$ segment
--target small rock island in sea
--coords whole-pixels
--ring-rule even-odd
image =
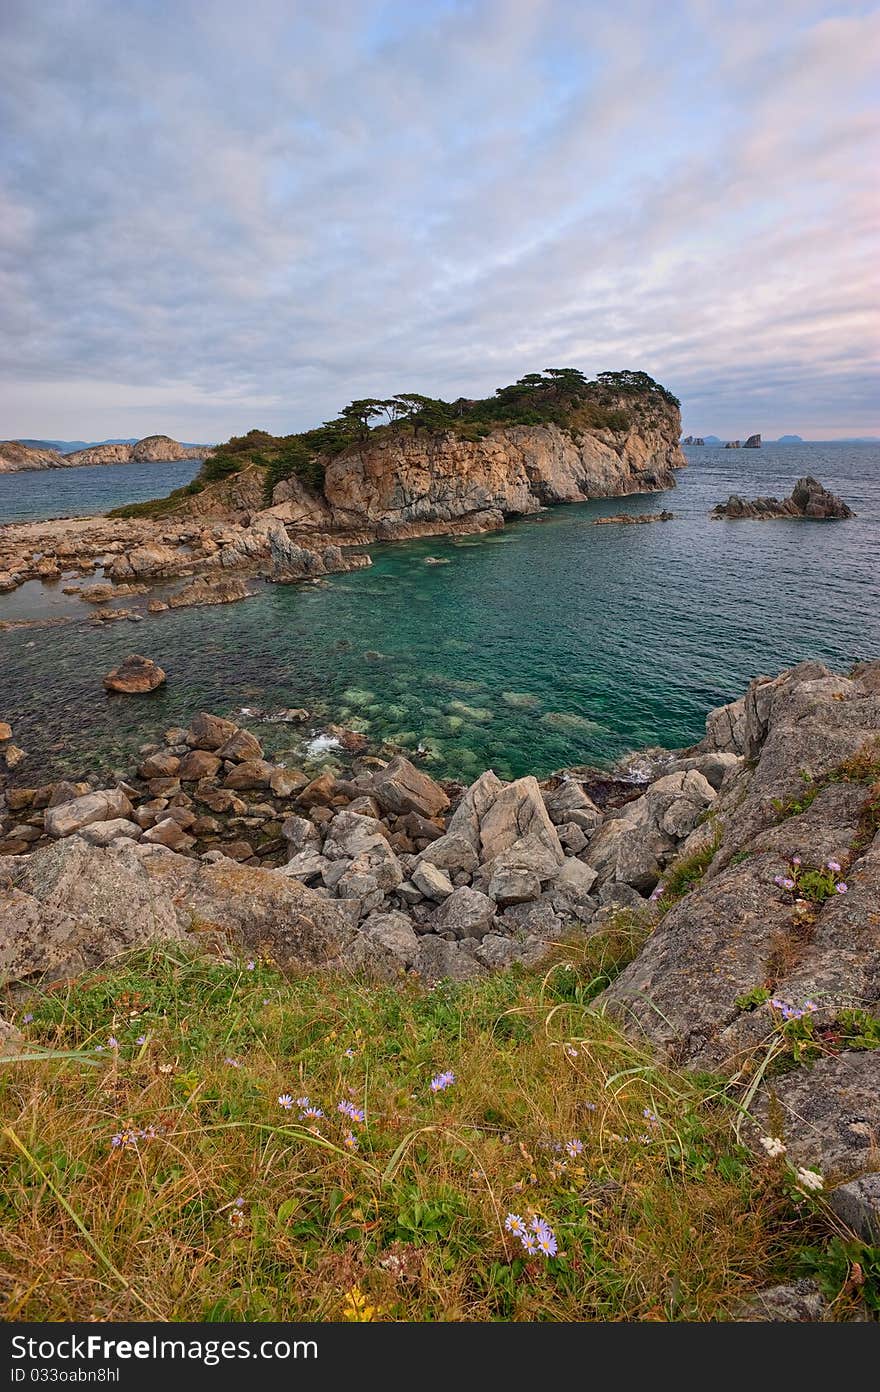
[[[843,500],[826,489],[814,477],[808,476],[798,480],[790,496],[783,500],[772,497],[762,497],[752,500],[747,500],[736,494],[730,495],[726,503],[718,503],[710,515],[716,520],[798,518],[814,520],[835,520],[852,518],[856,515]]]

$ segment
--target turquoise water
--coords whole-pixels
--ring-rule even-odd
[[[880,507],[877,500],[880,452],[876,446],[811,445],[766,448],[759,452],[691,449],[677,488],[666,493],[556,508],[488,537],[444,539],[372,548],[373,567],[311,587],[262,586],[257,598],[228,607],[172,611],[135,626],[123,622],[104,629],[81,624],[0,634],[0,718],[10,719],[31,757],[21,770],[29,779],[47,768],[88,769],[100,757],[123,764],[138,744],[203,707],[220,712],[306,706],[316,727],[330,718],[411,749],[422,742],[437,773],[466,778],[489,766],[506,776],[584,762],[601,764],[649,742],[679,747],[701,736],[707,710],[741,694],[750,678],[814,656],[842,668],[860,658],[880,656]],[[848,523],[710,521],[709,509],[730,492],[786,494],[806,471],[843,495],[859,515]],[[168,686],[147,698],[111,697],[101,690],[101,676],[130,650],[148,654],[168,671]],[[634,527],[591,527],[594,517],[622,511],[658,511],[664,506],[676,513],[673,522]],[[298,727],[266,723],[260,733],[271,750],[298,758]]]
[[[84,467],[8,474],[0,474],[0,523],[103,513],[123,504],[160,497],[190,482],[200,468],[201,460],[187,459],[182,461]]]

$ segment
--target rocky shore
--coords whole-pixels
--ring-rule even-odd
[[[265,470],[255,466],[167,500],[159,516],[99,517],[0,526],[0,595],[30,581],[65,585],[65,591],[95,606],[95,622],[153,614],[170,605],[225,603],[249,597],[253,579],[279,583],[316,579],[371,564],[359,548],[376,543],[433,536],[478,534],[503,528],[508,518],[534,515],[547,505],[674,488],[674,471],[686,462],[678,446],[678,410],[668,407],[639,419],[623,434],[600,430],[574,432],[552,425],[500,428],[475,441],[460,439],[450,432],[386,438],[351,449],[328,465],[320,488],[293,476],[276,484],[267,507]],[[162,587],[157,606],[147,603],[131,608],[128,601],[138,585]],[[168,582],[191,581],[183,587]]]
[[[504,783],[488,770],[469,786],[436,781],[402,755],[386,761],[367,754],[355,735],[346,773],[306,773],[270,763],[253,732],[208,712],[145,748],[131,777],[112,787],[63,783],[24,787],[25,757],[0,724],[0,764],[7,787],[0,804],[0,967],[9,983],[62,980],[151,941],[175,938],[214,952],[264,953],[286,970],[364,971],[379,978],[464,979],[516,963],[534,964],[572,930],[587,936],[624,919],[645,943],[597,1003],[677,1064],[740,1079],[762,1134],[782,1134],[796,1163],[818,1167],[838,1211],[864,1233],[877,1221],[880,1135],[880,663],[860,664],[845,677],[813,662],[757,680],[742,699],[709,714],[703,741],[685,751],[647,750],[608,774],[584,768]]]

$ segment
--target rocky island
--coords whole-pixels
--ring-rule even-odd
[[[227,602],[248,597],[250,580],[290,582],[366,566],[370,559],[356,549],[377,542],[437,535],[478,533],[503,528],[506,519],[533,515],[549,505],[674,488],[675,470],[687,464],[680,448],[680,405],[669,392],[643,373],[604,373],[591,382],[573,368],[530,374],[490,398],[449,403],[415,394],[353,402],[334,420],[303,434],[277,438],[256,430],[213,450],[195,481],[164,499],[117,509],[108,517],[10,525],[0,528],[0,594],[33,579],[74,584],[97,573],[103,587],[82,587],[82,597],[113,613],[108,601],[131,594],[131,584],[186,580],[167,603]],[[106,450],[139,448],[107,445]]]
[[[0,473],[106,465],[153,462],[174,462],[190,458],[199,459],[210,457],[211,449],[207,446],[185,446],[165,435],[153,435],[131,444],[107,443],[64,454],[54,449],[35,448],[18,441],[0,441]]]
[[[730,495],[726,503],[718,503],[711,513],[712,519],[737,520],[743,519],[758,520],[785,518],[796,518],[814,520],[834,520],[851,518],[855,515],[845,502],[825,489],[820,482],[811,476],[798,479],[789,497],[781,501],[774,497],[760,497],[751,501],[734,494]]]

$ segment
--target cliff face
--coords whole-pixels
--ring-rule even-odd
[[[2,441],[0,445],[0,474],[29,470],[40,470],[64,467],[64,458],[54,450],[42,450],[23,445],[16,441]]]
[[[456,520],[475,513],[497,510],[506,515],[529,515],[545,505],[656,490],[675,486],[673,470],[686,464],[678,442],[680,428],[677,410],[671,407],[633,424],[624,435],[604,430],[574,433],[554,425],[516,426],[495,430],[479,441],[461,439],[453,433],[391,437],[372,442],[331,462],[325,474],[324,491],[330,524],[338,529],[372,526],[397,527],[419,522]]]

